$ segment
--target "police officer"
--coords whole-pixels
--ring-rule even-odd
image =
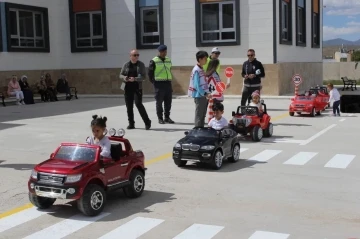
[[[172,76],[171,69],[172,65],[171,60],[167,55],[167,45],[162,45],[158,47],[159,54],[151,60],[148,69],[148,76],[153,85],[155,90],[156,110],[158,118],[160,124],[168,123],[173,124],[174,122],[170,117],[170,113],[172,102]],[[164,111],[163,108],[163,102],[164,104]],[[163,116],[163,111],[164,113],[164,119]]]
[[[246,105],[246,101],[248,101],[248,105],[250,102],[252,93],[258,89],[260,93],[261,87],[261,78],[265,77],[265,72],[262,63],[255,58],[255,52],[253,49],[249,49],[247,53],[248,59],[248,60],[243,63],[242,70],[242,77],[244,78],[242,95],[241,102],[241,106],[245,106]]]

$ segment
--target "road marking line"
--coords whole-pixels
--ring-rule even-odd
[[[145,165],[147,166],[155,163],[166,159],[172,157],[172,151],[171,153],[167,153],[155,158],[147,160],[145,160]]]
[[[307,140],[303,140],[305,141],[299,145],[306,145],[312,141],[325,133],[337,125],[335,124],[333,124],[328,127],[317,133],[308,139]]]
[[[10,216],[19,212],[33,207],[34,206],[30,203],[26,204],[22,206],[18,207],[8,211],[1,214],[0,215],[0,219],[3,218]]]
[[[290,235],[291,234],[286,234],[270,232],[262,231],[256,231],[249,239],[281,239],[287,239]]]
[[[356,156],[356,155],[337,154],[336,154],[324,167],[331,168],[338,168],[345,169],[352,161]]]
[[[210,239],[212,238],[221,231],[224,227],[222,226],[207,225],[201,224],[193,224],[193,225],[189,227],[184,231],[179,234],[175,237],[172,239]]]
[[[282,152],[282,150],[265,150],[260,153],[250,158],[249,160],[261,162],[265,162],[272,158],[278,154]]]
[[[309,161],[315,156],[319,153],[311,152],[300,152],[298,153],[282,164],[295,165],[303,165],[305,164]]]
[[[244,152],[248,150],[248,148],[240,148],[240,153]]]
[[[342,122],[346,120],[345,118],[341,119],[338,121]]]
[[[39,211],[37,208],[34,207],[23,210],[20,210],[6,217],[7,218],[0,219],[0,233],[17,226],[39,217],[47,213],[46,211]]]
[[[164,220],[151,218],[140,217],[136,217],[136,218],[120,226],[101,237],[98,239],[108,239],[119,238],[134,239],[138,238],[144,234],[157,226],[163,222],[164,222]]]
[[[102,213],[94,217],[89,217],[82,214],[78,214],[46,228],[42,230],[32,234],[24,238],[25,239],[49,239],[47,238],[56,239],[60,239],[65,237],[77,231],[106,216],[110,215],[110,213]]]

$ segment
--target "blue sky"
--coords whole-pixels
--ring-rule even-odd
[[[323,0],[324,9],[323,28],[324,40],[327,40],[337,38],[342,38],[348,40],[354,41],[360,39],[360,0]]]

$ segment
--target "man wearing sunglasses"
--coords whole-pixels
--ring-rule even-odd
[[[241,106],[245,106],[246,105],[246,101],[248,101],[248,105],[250,102],[252,93],[257,90],[260,92],[261,88],[261,78],[265,77],[265,72],[262,63],[255,58],[255,52],[253,49],[249,49],[247,53],[248,60],[243,63],[242,70],[242,77],[244,78],[241,102]]]
[[[212,50],[212,51],[211,55],[207,58],[207,62],[203,67],[204,72],[206,72],[208,67],[208,65],[212,58],[213,59],[217,59],[219,60],[219,64],[216,70],[217,73],[220,74],[220,60],[218,59],[221,53],[222,52],[220,52],[218,47],[214,47]]]

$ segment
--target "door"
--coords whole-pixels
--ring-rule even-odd
[[[110,186],[114,185],[123,180],[121,172],[121,167],[119,161],[117,161],[117,162],[112,159],[105,158],[103,162],[104,166],[105,176],[108,186]]]
[[[231,143],[232,139],[231,134],[232,136],[231,129],[223,129],[221,134],[221,138],[224,154],[224,156],[228,156],[231,155]],[[224,135],[227,135],[227,138],[224,137]]]

